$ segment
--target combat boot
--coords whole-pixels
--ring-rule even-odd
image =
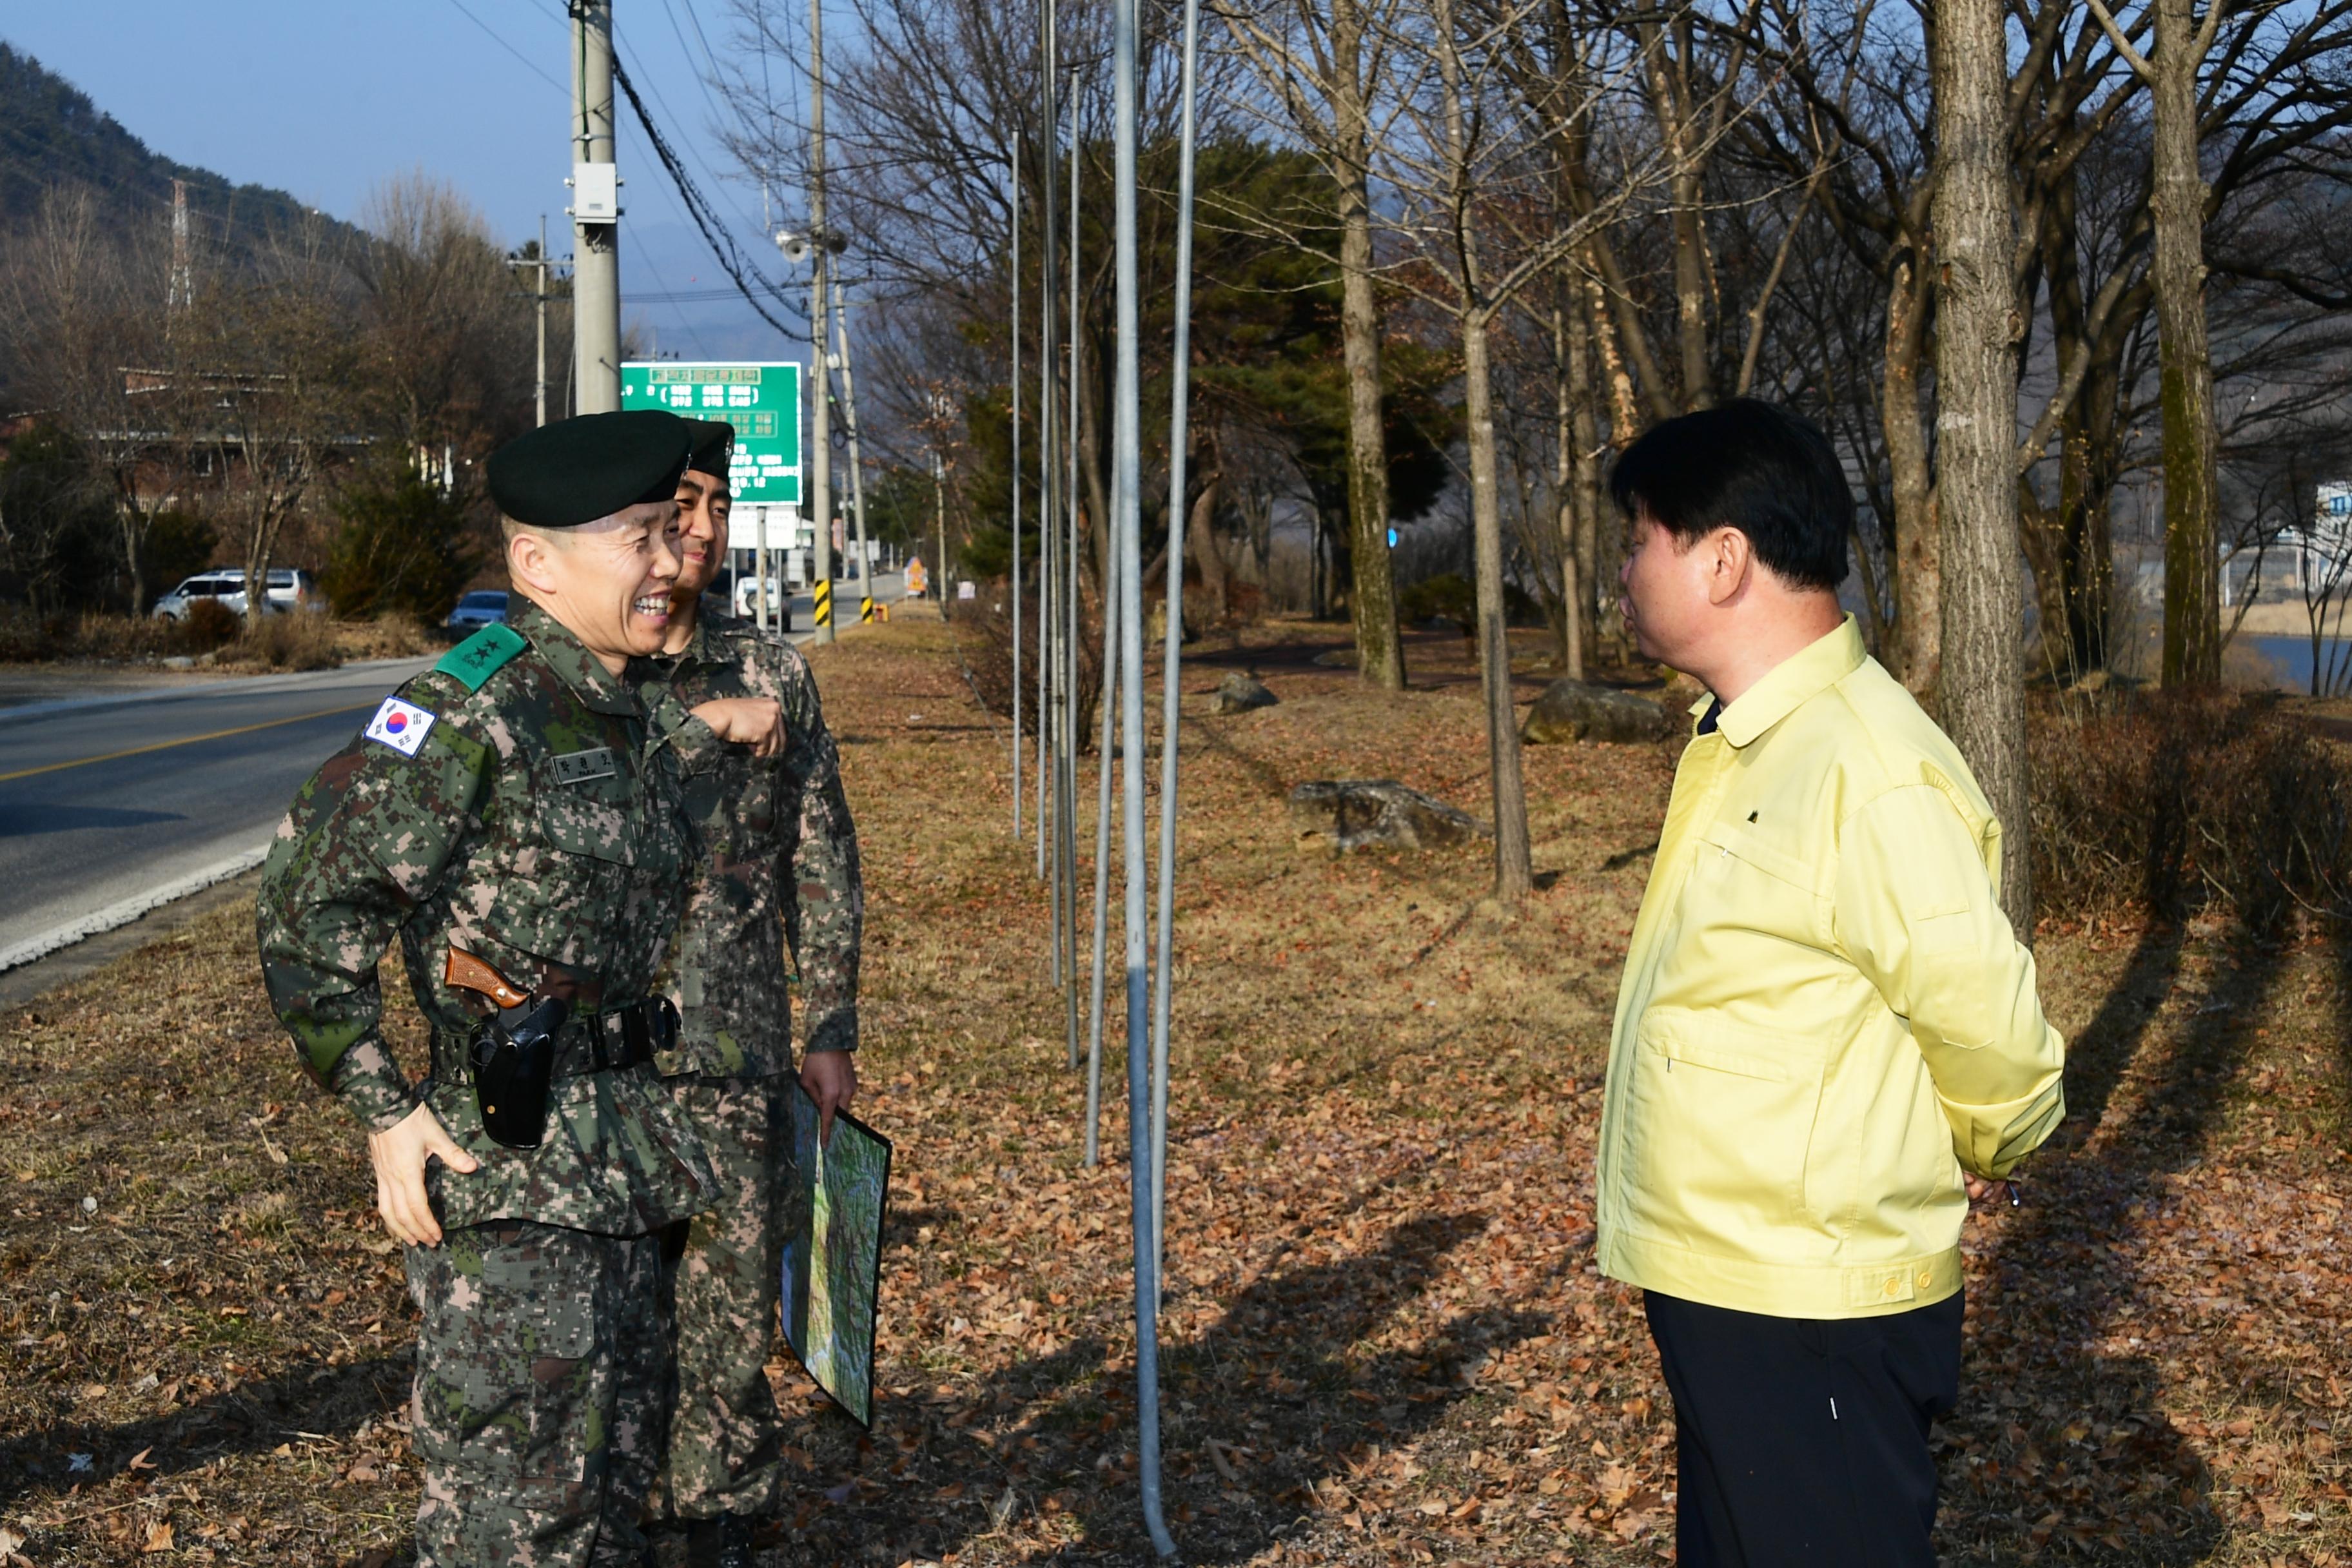
[[[715,1519],[694,1521],[688,1533],[687,1568],[754,1568],[753,1538],[754,1521],[748,1517],[724,1512]]]

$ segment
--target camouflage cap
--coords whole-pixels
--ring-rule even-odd
[[[517,523],[541,528],[576,527],[606,517],[635,504],[672,500],[691,445],[688,421],[665,410],[645,409],[582,416],[546,425],[509,442],[488,458],[488,489],[501,512]]]
[[[727,422],[688,418],[684,421],[690,430],[692,445],[687,466],[688,469],[716,478],[724,482],[729,479],[732,446],[735,438],[735,428]]]

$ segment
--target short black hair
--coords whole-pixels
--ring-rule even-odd
[[[1846,575],[1853,503],[1842,464],[1822,431],[1809,420],[1760,399],[1741,398],[1662,422],[1641,436],[1619,458],[1611,474],[1611,494],[1630,521],[1644,512],[1686,548],[1717,527],[1733,527],[1748,537],[1759,561],[1790,585],[1836,592]]]

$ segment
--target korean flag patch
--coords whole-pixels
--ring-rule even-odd
[[[415,757],[436,719],[436,715],[395,697],[386,697],[363,731],[365,737],[408,757]]]

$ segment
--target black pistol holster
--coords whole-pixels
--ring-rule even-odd
[[[557,1036],[570,1015],[569,1004],[561,997],[548,997],[505,1009],[484,1020],[476,1033],[467,1056],[485,1132],[500,1145],[520,1150],[537,1149],[543,1140],[554,1074]]]
[[[631,1068],[652,1060],[656,1053],[676,1048],[678,1015],[667,998],[646,1001],[573,1016],[565,999],[535,998],[485,1018],[477,1028],[467,1054],[485,1132],[503,1147],[533,1150],[542,1143],[555,1082],[560,1079]]]

